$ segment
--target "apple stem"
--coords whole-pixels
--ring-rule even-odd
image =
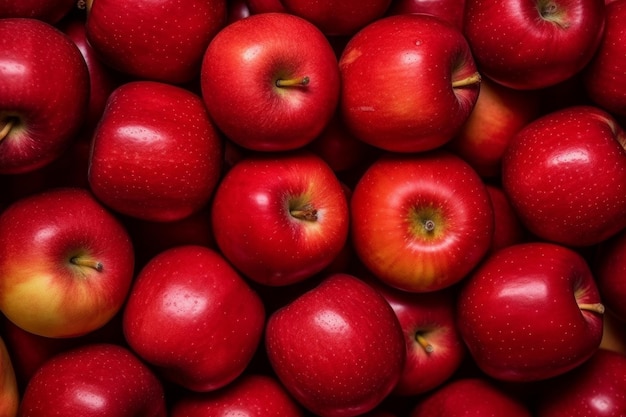
[[[468,77],[458,80],[452,82],[452,86],[453,88],[457,88],[475,85],[480,83],[482,78],[480,74],[477,72],[476,72]]]
[[[425,352],[431,354],[434,350],[434,348],[426,339],[421,333],[416,333],[415,338],[419,345],[423,348]]]
[[[300,220],[311,221],[317,221],[318,217],[317,214],[318,214],[316,209],[310,206],[306,206],[296,209],[290,210],[290,214],[294,217]]]
[[[71,263],[78,266],[82,266],[92,268],[99,272],[103,272],[103,264],[99,261],[88,258],[86,258],[75,256],[70,259]]]
[[[605,310],[605,306],[601,303],[581,303],[583,304],[579,304],[579,308],[582,310],[594,312],[600,314],[604,314]]]
[[[1,141],[6,137],[7,137],[9,133],[13,127],[16,121],[16,118],[12,117],[7,117],[0,121],[0,141]]]
[[[277,87],[292,87],[305,86],[309,84],[310,80],[311,79],[307,76],[301,78],[283,79],[277,79],[275,83]]]

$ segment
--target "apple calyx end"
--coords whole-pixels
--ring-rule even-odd
[[[423,223],[424,230],[428,233],[432,233],[434,231],[435,227],[436,226],[434,221],[430,219],[426,220]]]
[[[469,76],[462,79],[456,80],[452,82],[452,88],[460,88],[477,85],[481,83],[482,79],[482,77],[479,72],[475,72]]]
[[[75,256],[70,259],[70,263],[77,266],[92,268],[98,272],[102,272],[104,268],[102,262],[93,259]]]
[[[282,79],[277,79],[275,82],[276,87],[302,87],[307,86],[310,82],[310,78],[307,76],[305,76],[300,78]]]
[[[427,354],[430,354],[434,352],[434,348],[432,344],[430,344],[426,338],[425,338],[421,332],[417,332],[415,335],[415,339],[417,342],[423,349]]]
[[[601,303],[582,303],[578,305],[580,309],[580,310],[594,312],[601,315],[605,313],[605,308],[603,304]]]
[[[565,20],[565,13],[554,0],[550,0],[538,2],[537,7],[538,12],[541,19],[554,24],[558,26],[563,29],[567,29],[569,25]]]

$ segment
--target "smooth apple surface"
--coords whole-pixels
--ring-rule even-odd
[[[275,377],[263,374],[247,373],[221,390],[208,393],[186,394],[172,406],[170,417],[206,417],[229,416],[262,417],[303,417],[304,413],[301,407],[290,395]]]
[[[81,127],[89,98],[89,74],[87,65],[75,43],[59,29],[43,21],[30,18],[0,18],[0,174],[18,174],[38,169],[58,158],[67,148]]]
[[[535,0],[531,1],[511,0],[496,2],[489,0],[467,0],[464,18],[464,33],[471,46],[473,55],[483,75],[510,88],[527,90],[545,88],[566,80],[580,71],[589,63],[597,49],[604,32],[605,20],[605,7],[604,0]]]
[[[226,258],[247,277],[262,284],[276,286],[292,284],[306,279],[326,268],[343,249],[348,238],[349,222],[348,202],[343,187],[332,170],[320,157],[308,152],[281,154],[261,154],[243,159],[228,171],[217,187],[211,208],[212,228],[217,245]]]
[[[484,257],[491,244],[494,227],[494,217],[489,195],[481,178],[467,163],[455,155],[442,151],[434,151],[416,155],[388,154],[381,157],[368,168],[355,187],[351,201],[351,238],[356,253],[367,268],[377,277],[390,286],[413,292],[425,292],[438,290],[452,285],[463,279]]]
[[[585,259],[578,253],[566,247],[546,242],[530,242],[507,247],[488,257],[481,265],[463,284],[460,290],[457,308],[457,322],[462,336],[477,366],[488,375],[499,380],[518,382],[530,382],[550,378],[567,372],[589,359],[599,347],[602,336],[604,307],[592,273]]]
[[[320,417],[356,416],[372,410],[387,397],[399,379],[407,355],[402,330],[393,310],[384,298],[374,289],[363,281],[353,276],[344,274],[335,274],[327,277],[317,286],[301,295],[291,302],[271,315],[266,326],[265,343],[269,361],[280,381],[299,403]]]
[[[365,27],[351,38],[343,50],[339,60],[341,79],[341,92],[340,109],[343,120],[354,135],[365,142],[388,151],[403,152],[419,152],[439,147],[451,140],[471,112],[478,97],[480,80],[468,43],[459,29],[431,15],[425,14],[401,14],[379,19]]]
[[[626,58],[626,30],[623,23],[626,18],[626,2],[620,0],[610,2],[606,7],[606,25],[603,38],[593,59],[585,69],[584,77],[585,85],[585,90],[590,98],[598,105],[612,113],[622,116],[626,116]]]
[[[591,416],[606,417],[618,417],[623,415],[626,410],[626,355],[604,349],[600,349],[586,362],[566,375],[551,380],[546,386],[542,393],[538,402],[536,414],[537,417],[587,417]]]
[[[136,79],[159,81],[179,85],[198,79],[203,55],[210,41],[226,25],[227,13],[227,4],[225,0],[202,1],[160,0],[157,8],[152,0],[141,0],[130,3],[123,0],[87,0],[86,34],[90,44],[105,64]]]
[[[626,187],[626,134],[613,116],[600,108],[592,106],[573,106],[552,112],[531,122],[512,138],[503,156],[502,163],[502,185],[521,221],[530,232],[543,239],[570,246],[582,247],[596,244],[614,235],[626,226],[626,194],[620,191]]]
[[[383,17],[391,4],[391,0],[372,0],[365,2],[357,0],[328,0],[324,2],[320,2],[315,0],[280,0],[283,6],[287,12],[301,17],[313,23],[325,34],[329,36],[351,36],[367,25]]]
[[[167,417],[164,390],[162,383],[146,365],[128,349],[119,345],[109,344],[92,344],[61,353],[44,364],[32,378],[26,388],[21,401],[19,413],[19,417],[49,417],[61,415],[91,417]]]
[[[3,338],[0,338],[0,417],[16,417],[17,414],[21,396],[18,387],[15,370],[12,363],[12,359]]]
[[[222,139],[210,118],[199,96],[181,87],[154,81],[136,81],[123,84],[111,93],[102,117],[93,134],[91,155],[89,162],[88,179],[91,191],[107,206],[119,213],[149,221],[178,221],[199,211],[208,203],[220,178],[223,154]]]
[[[134,254],[131,239],[122,224],[85,189],[52,189],[20,200],[3,211],[0,217],[0,309],[13,323],[30,332],[47,337],[70,337],[85,334],[103,326],[120,310],[128,293],[134,273]]]
[[[204,55],[201,72],[201,85],[202,95],[211,117],[228,138],[243,147],[261,151],[281,151],[299,148],[311,142],[327,125],[335,112],[339,96],[339,73],[336,56],[328,40],[318,28],[304,19],[288,13],[260,13],[230,24],[218,33],[209,45]]]
[[[123,314],[123,327],[126,340],[134,352],[157,369],[165,378],[190,390],[206,392],[220,388],[231,382],[243,372],[252,358],[260,342],[265,322],[265,313],[262,301],[246,282],[219,253],[204,247],[191,245],[177,247],[162,252],[154,257],[139,273],[130,292]]]
[[[473,417],[496,416],[519,417],[532,417],[531,410],[517,398],[512,396],[501,389],[492,381],[485,378],[461,378],[453,380],[418,401],[409,417]]]

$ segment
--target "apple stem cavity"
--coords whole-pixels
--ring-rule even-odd
[[[476,72],[471,75],[465,78],[453,81],[452,83],[452,87],[455,88],[459,88],[477,85],[481,82],[482,78],[480,74],[481,73]]]
[[[0,121],[0,142],[6,137],[10,134],[9,133],[17,122],[17,118],[15,117],[10,116],[6,117]]]
[[[75,264],[73,265],[91,268],[98,272],[102,272],[104,268],[101,262],[93,259],[80,257],[79,256],[75,256],[70,259],[70,263]]]
[[[309,205],[304,206],[299,208],[291,209],[290,212],[291,216],[297,219],[307,221],[318,221],[318,213],[316,209]]]
[[[604,314],[605,310],[605,306],[601,303],[582,303],[578,305],[581,310],[594,312],[598,314]]]
[[[419,345],[423,348],[425,352],[429,354],[434,352],[434,347],[427,340],[423,335],[423,334],[419,332],[415,334],[415,339]]]
[[[308,76],[304,76],[306,77],[287,79],[277,79],[275,83],[277,87],[299,87],[308,85],[310,81],[310,79]]]

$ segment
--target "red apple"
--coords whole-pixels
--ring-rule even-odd
[[[593,59],[585,69],[584,77],[586,93],[596,104],[612,113],[622,116],[626,116],[626,58],[626,32],[623,23],[626,18],[626,1],[618,0],[606,5],[606,25],[603,38]]]
[[[618,417],[623,416],[626,409],[626,356],[608,350],[600,349],[585,363],[567,374],[551,380],[542,391],[536,409],[536,417],[607,417],[611,416]]]
[[[400,379],[394,389],[393,394],[400,396],[414,396],[423,394],[436,388],[448,381],[459,368],[465,357],[465,347],[455,323],[456,315],[456,300],[454,291],[446,290],[419,294],[402,291],[383,285],[372,283],[371,285],[380,292],[392,307],[403,329],[407,352],[407,357],[404,369]]]
[[[378,278],[390,286],[413,292],[428,292],[448,287],[460,281],[482,260],[491,245],[494,226],[494,217],[489,195],[481,178],[467,163],[455,155],[442,151],[433,151],[417,155],[389,154],[383,156],[371,165],[358,182],[354,190],[351,203],[352,242],[356,253],[366,267]]]
[[[84,58],[88,68],[90,83],[90,90],[89,101],[82,128],[88,135],[90,141],[91,133],[100,119],[103,113],[109,96],[117,86],[123,82],[120,78],[118,74],[103,64],[88,41],[86,35],[86,31],[84,19],[77,17],[73,17],[63,21],[60,26],[61,30],[76,44]]]
[[[493,184],[485,184],[489,194],[493,209],[494,217],[494,230],[491,245],[488,254],[495,252],[499,249],[526,241],[529,237],[527,232],[510,202],[508,197],[501,186]]]
[[[121,344],[125,343],[121,323],[121,314],[117,313],[109,322],[100,328],[81,336],[76,337],[54,338],[42,336],[26,331],[4,317],[0,325],[0,332],[3,336],[12,361],[19,390],[24,389],[28,382],[40,367],[55,355],[83,345],[95,343],[108,343]]]
[[[260,342],[265,322],[265,311],[261,299],[219,253],[201,246],[187,245],[166,250],[155,256],[139,273],[130,292],[123,314],[123,329],[129,346],[144,360],[151,365],[166,379],[194,391],[211,391],[222,387],[231,382],[243,372],[251,360]]]
[[[3,211],[0,216],[0,309],[8,319],[25,330],[45,337],[67,337],[85,334],[103,326],[120,310],[129,290],[133,277],[134,257],[133,248],[127,232],[120,222],[97,201],[87,190],[67,188],[50,190],[19,200]]]
[[[594,262],[594,271],[598,286],[605,306],[621,321],[626,323],[626,306],[624,302],[626,295],[626,229],[621,231],[615,236],[600,243],[597,247]]]
[[[463,29],[465,5],[466,0],[392,0],[386,15],[404,14],[409,13],[425,13],[433,15],[451,24],[461,30]]]
[[[217,188],[212,204],[212,228],[216,244],[227,259],[248,278],[265,285],[278,286],[291,284],[307,279],[327,267],[343,249],[347,240],[349,224],[348,202],[342,185],[328,165],[319,156],[306,152],[267,154],[251,156],[240,161],[227,172]]]
[[[487,258],[475,272],[463,283],[458,300],[458,325],[462,336],[477,366],[490,377],[506,381],[527,382],[550,378],[564,373],[578,366],[591,357],[601,343],[604,310],[594,278],[586,261],[579,253],[560,245],[544,242],[529,242],[504,248]]]
[[[142,0],[131,2],[123,0],[87,0],[86,34],[90,44],[104,63],[115,69],[138,79],[145,79],[176,84],[186,83],[198,78],[203,55],[210,41],[226,25],[227,13],[227,4],[225,0],[206,1],[202,0],[185,1],[177,0],[160,0],[157,8],[152,0]]]
[[[89,169],[89,184],[95,195],[106,205],[117,212],[149,221],[178,221],[201,210],[209,201],[220,178],[223,153],[222,140],[209,117],[199,96],[178,86],[152,81],[136,81],[123,84],[111,94],[103,115],[94,133]]]
[[[539,116],[541,95],[535,91],[526,91],[514,90],[496,83],[485,77],[481,82],[480,92],[475,107],[459,131],[448,144],[449,149],[459,155],[471,165],[483,178],[496,179],[501,175],[501,161],[506,148],[512,137],[527,124]]]
[[[4,340],[0,337],[0,417],[16,417],[17,415],[20,399],[15,371],[12,363],[12,359],[9,354]]]
[[[312,141],[326,126],[335,112],[339,94],[339,73],[336,56],[328,40],[321,31],[308,21],[288,13],[260,13],[228,25],[214,37],[205,53],[201,71],[201,90],[206,105],[213,120],[229,139],[246,148],[264,151],[283,151],[302,147]]]
[[[287,13],[299,16],[311,22],[321,29],[324,34],[331,36],[351,36],[367,25],[384,16],[392,0],[370,0],[366,2],[358,0],[329,0],[322,2],[315,0],[280,0]]]
[[[498,2],[487,0],[466,0],[465,21],[464,31],[482,74],[505,86],[516,89],[538,89],[553,85],[572,77],[587,65],[597,49],[604,31],[605,13],[604,0],[535,0],[531,1],[509,0]]]
[[[161,383],[149,368],[127,349],[119,345],[109,344],[92,344],[62,353],[52,358],[41,367],[27,385],[20,406],[19,417],[49,417],[61,415],[91,417],[127,417],[131,416],[144,417],[166,417],[166,410],[164,390]]]
[[[572,106],[548,114],[530,123],[512,138],[503,156],[502,163],[502,185],[522,222],[529,231],[543,239],[570,246],[591,246],[610,237],[626,226],[626,194],[621,191],[626,188],[626,135],[621,127],[611,115],[600,108],[588,106]]]
[[[72,10],[77,4],[77,0],[57,0],[53,1],[45,0],[23,0],[19,1],[9,0],[0,0],[0,19],[9,18],[29,18],[39,20],[54,25],[60,22],[65,16],[69,15]]]
[[[401,152],[415,152],[429,150],[442,146],[456,134],[471,112],[478,96],[480,80],[469,46],[460,30],[438,18],[425,14],[402,14],[379,19],[366,27],[352,37],[345,47],[338,63],[342,81],[340,109],[345,123],[355,136],[369,144],[387,150]]]
[[[50,163],[62,154],[78,132],[83,122],[89,97],[89,74],[87,66],[76,44],[66,35],[55,27],[40,20],[28,18],[0,18],[0,54],[2,61],[0,68],[0,174],[14,174],[32,171]]]
[[[404,365],[406,350],[402,330],[392,308],[375,289],[356,277],[345,274],[335,274],[327,277],[318,285],[271,315],[266,325],[265,344],[269,361],[281,382],[300,404],[320,417],[356,416],[372,410],[388,396],[399,379]]]
[[[532,417],[530,409],[518,399],[497,386],[493,381],[480,377],[466,377],[452,380],[427,396],[419,399],[409,417],[475,417],[496,416],[519,417]]]
[[[289,395],[285,389],[275,377],[261,374],[246,373],[232,383],[220,390],[208,393],[186,394],[173,404],[170,417],[206,417],[229,416],[262,417],[304,417],[303,411],[298,403]]]

